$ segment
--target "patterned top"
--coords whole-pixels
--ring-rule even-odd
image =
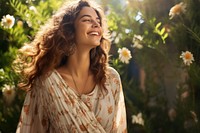
[[[30,92],[28,90],[22,110],[18,126],[16,132],[19,133],[126,133],[126,115],[124,99],[121,82],[119,75],[115,69],[109,67],[108,70],[109,72],[106,83],[106,90],[100,89],[97,84],[94,89],[91,93],[78,96],[74,90],[68,86],[66,82],[56,70],[53,70],[51,74],[44,80],[42,81],[38,79]]]

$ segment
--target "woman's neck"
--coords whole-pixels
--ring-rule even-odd
[[[78,77],[81,77],[89,73],[90,61],[90,56],[89,52],[85,52],[81,51],[83,52],[75,52],[73,55],[69,56],[68,61],[66,65],[66,66],[70,72],[72,74]]]

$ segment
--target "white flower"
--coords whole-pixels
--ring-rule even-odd
[[[4,79],[3,75],[5,74],[4,69],[2,67],[0,70],[0,79]]]
[[[26,0],[26,3],[30,3],[36,1],[34,0]]]
[[[186,3],[185,5],[182,1],[181,3],[177,4],[171,8],[169,14],[171,20],[175,15],[179,15],[181,13],[185,13],[186,11]]]
[[[120,32],[116,37],[114,41],[116,44],[119,43],[120,39],[122,39],[122,34]]]
[[[12,28],[15,22],[15,18],[12,16],[8,14],[5,16],[4,15],[1,21],[1,25],[5,28]]]
[[[132,39],[133,44],[132,47],[135,48],[142,49],[143,48],[143,44],[142,46],[141,42],[143,39],[144,38],[140,35],[134,35],[133,40]]]
[[[35,13],[37,13],[37,9],[33,6],[30,6],[29,9],[30,10],[34,12]]]
[[[133,48],[142,49],[143,47],[143,45],[138,42],[140,41],[135,41],[133,45],[132,46]]]
[[[4,74],[5,73],[3,68],[1,68],[0,71],[0,73]]]
[[[192,53],[188,51],[184,52],[182,52],[181,56],[180,54],[180,58],[182,58],[184,62],[185,65],[189,66],[192,62],[193,60],[194,62],[194,58]]]
[[[31,21],[26,21],[29,27],[32,27],[32,25]]]
[[[119,59],[124,63],[128,64],[130,59],[132,58],[130,51],[131,50],[126,49],[128,48],[123,47],[122,50],[120,47],[118,50],[119,55]]]
[[[139,124],[144,126],[144,121],[142,117],[142,113],[138,113],[137,115],[132,115],[132,121],[133,125],[134,123]]]
[[[5,84],[7,85],[4,85],[4,88],[2,90],[3,95],[5,100],[7,104],[11,104],[15,97],[15,90],[14,86],[9,85]]]
[[[143,37],[140,35],[134,35],[133,40],[134,43],[136,40],[141,41],[143,40]]]

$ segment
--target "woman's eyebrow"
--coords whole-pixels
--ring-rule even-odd
[[[84,17],[88,17],[93,18],[91,17],[93,16],[89,15],[85,14],[87,15],[82,15],[80,18],[80,19]],[[98,19],[100,19],[100,17],[95,18]]]

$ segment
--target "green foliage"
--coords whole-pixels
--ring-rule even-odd
[[[121,21],[119,20],[121,19],[117,17],[117,13],[116,15],[113,11],[109,16],[109,19],[108,24],[109,30],[114,31],[116,31],[118,29],[117,22]]]
[[[187,80],[186,81],[187,87],[183,86],[182,85],[179,89],[179,93],[181,94],[185,94],[182,92],[189,92],[189,96],[187,98],[184,102],[177,103],[179,108],[176,109],[181,112],[184,117],[182,118],[181,119],[179,115],[180,122],[181,120],[186,123],[181,123],[187,125],[186,131],[190,133],[195,133],[200,131],[200,126],[199,122],[194,121],[200,117],[199,98],[200,94],[199,85],[200,79],[198,75],[199,75],[200,65],[199,61],[200,59],[200,51],[199,53],[200,47],[200,40],[199,38],[200,34],[199,29],[200,31],[200,24],[199,26],[200,18],[200,13],[198,9],[199,5],[200,5],[200,1],[196,0],[192,1],[188,0],[183,1],[185,2],[187,6],[187,10],[183,17],[177,17],[173,22],[175,21],[176,23],[173,30],[172,31],[172,35],[174,39],[174,42],[178,44],[179,45],[178,50],[181,51],[179,52],[188,50],[189,51],[193,54],[194,58],[194,62],[193,63],[190,67],[186,68],[188,76]],[[195,112],[195,115],[191,113],[191,111]],[[181,38],[177,38],[181,36]]]
[[[176,4],[175,2],[165,6],[169,9],[161,11],[161,7],[157,12],[154,6],[161,4],[157,0],[150,1],[144,0],[143,2],[129,1],[128,5],[120,6],[116,6],[117,10],[113,7],[110,14],[108,16],[108,22],[111,22],[111,32],[114,33],[112,49],[111,54],[113,54],[111,63],[119,72],[122,78],[123,88],[124,88],[127,110],[128,130],[131,132],[168,133],[182,132],[185,133],[194,133],[199,132],[200,128],[199,124],[194,121],[194,115],[195,113],[198,120],[199,112],[199,86],[198,84],[200,81],[197,75],[199,68],[199,30],[199,14],[196,7],[200,5],[197,1],[186,1],[187,5],[193,5],[193,7],[187,7],[188,13],[179,17],[184,17],[179,22],[177,15],[173,20],[169,20],[168,15],[170,8]],[[190,50],[194,55],[195,61],[185,73],[185,68],[181,67],[179,56],[180,52]],[[124,65],[118,60],[117,50],[117,49],[122,47],[127,47],[131,50],[133,58],[131,60],[129,65]],[[138,65],[140,69],[135,71],[140,71],[142,68],[145,72],[145,90],[142,90],[140,83],[137,82],[137,78],[142,78],[138,77],[130,76],[131,68],[134,69],[132,64]],[[166,92],[170,85],[166,82],[165,80],[174,81],[174,89],[177,89],[177,97],[172,106],[169,106],[169,100],[166,96],[168,92]],[[145,126],[138,126],[138,124],[132,124],[132,120],[131,116],[136,114],[141,111],[145,120]],[[140,42],[144,47],[141,49],[132,48],[133,43],[132,40],[135,34],[143,36],[143,40]],[[185,91],[189,91],[190,95],[184,100],[187,102],[182,102],[181,97]],[[142,23],[136,19],[139,10],[142,14],[141,19],[145,21]],[[188,74],[188,80],[180,79],[179,74],[183,75],[184,73]],[[174,108],[176,114],[172,120],[170,112],[170,108]],[[164,15],[160,15],[158,11],[165,12]],[[179,85],[183,82],[184,86],[175,87]],[[126,29],[130,29],[129,32],[125,32]],[[192,116],[191,110],[195,112]],[[146,8],[141,4],[146,4]],[[112,10],[115,12],[113,16]],[[186,90],[185,86],[189,86]],[[171,67],[168,70],[167,67]],[[184,127],[188,125],[190,127]]]
[[[36,6],[35,4],[31,2],[27,4],[23,4],[21,1],[15,0],[11,0],[10,3],[10,4],[14,9],[16,11],[15,14],[20,17],[23,21],[25,21],[28,26],[28,27],[32,28],[29,30],[33,31],[31,33],[32,37],[38,29],[39,29],[41,25],[43,25],[46,21],[52,14],[54,10],[55,10],[61,5],[62,1],[49,0],[47,1],[39,1]]]

